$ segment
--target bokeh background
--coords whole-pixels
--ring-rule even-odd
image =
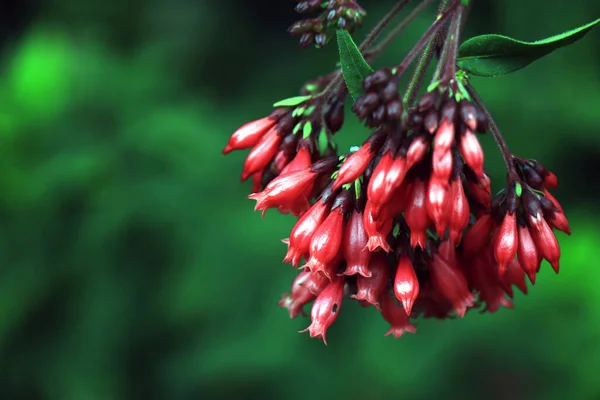
[[[269,211],[264,219],[252,211],[254,204],[245,198],[251,187],[238,181],[245,153],[220,155],[230,133],[246,121],[267,115],[273,102],[294,95],[305,80],[330,71],[336,60],[335,43],[320,50],[301,50],[285,30],[296,18],[293,1],[177,0],[86,1],[74,0],[2,0],[0,7],[0,399],[81,400],[262,398],[267,399],[600,399],[600,272],[598,262],[600,210],[600,30],[513,75],[492,80],[473,79],[516,154],[541,160],[559,176],[561,186],[557,193],[571,221],[573,236],[558,235],[563,253],[559,277],[545,264],[534,289],[527,296],[516,294],[515,309],[482,315],[472,311],[464,320],[418,322],[418,334],[395,339],[382,336],[388,326],[376,311],[348,303],[328,334],[329,346],[296,332],[309,324],[308,319],[291,319],[276,303],[289,288],[296,271],[281,263],[293,218]],[[532,41],[583,24],[600,16],[600,4],[595,0],[564,1],[558,0],[477,0],[465,36],[494,32]],[[428,24],[431,13],[420,18],[379,60],[377,65],[395,64]],[[481,138],[487,154],[487,166],[499,190],[505,172],[490,136]],[[342,148],[358,143],[369,133],[348,113],[346,127],[337,137]],[[392,2],[363,0],[369,14],[362,36]]]

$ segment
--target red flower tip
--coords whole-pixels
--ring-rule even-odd
[[[387,235],[392,231],[393,220],[387,220],[382,223],[380,221],[376,220],[373,214],[373,205],[371,202],[367,202],[363,216],[363,225],[368,237],[368,241],[366,247],[370,252],[374,252],[380,249],[384,250],[385,252],[389,252],[391,249],[387,241]]]
[[[419,283],[411,261],[408,257],[401,257],[398,264],[394,281],[394,292],[397,298],[402,304],[407,315],[410,315],[413,305],[417,298],[419,293]]]
[[[278,147],[282,139],[276,129],[271,129],[266,133],[252,149],[249,153],[245,161],[241,178],[243,182],[251,175],[265,168],[276,154]]]
[[[309,331],[311,338],[321,337],[326,346],[326,331],[333,323],[339,314],[344,294],[344,283],[343,279],[336,279],[327,285],[320,294],[316,298],[311,310],[311,323],[308,328],[304,329],[299,333]]]
[[[504,276],[500,279],[505,287],[507,293],[513,298],[513,294],[512,285],[514,285],[524,294],[528,294],[528,289],[525,278],[525,274],[523,269],[520,265],[519,259],[513,259],[509,264]]]
[[[457,265],[450,263],[437,254],[429,264],[430,268],[430,275],[434,288],[446,299],[452,304],[458,316],[463,318],[468,308],[474,305],[475,301],[475,297],[470,291],[466,279],[464,275]]]
[[[558,188],[558,180],[555,174],[549,171],[548,170],[548,174],[544,177],[544,186],[549,189],[554,189]]]
[[[366,249],[369,239],[363,224],[363,217],[358,211],[354,210],[351,215],[347,225],[342,243],[342,252],[347,265],[344,275],[354,275],[358,274],[367,277],[371,277],[371,273],[368,268],[369,262],[372,254]]]
[[[389,274],[386,256],[380,253],[376,253],[372,255],[369,265],[369,269],[371,273],[371,277],[357,276],[357,293],[351,297],[357,300],[362,300],[366,301],[378,309],[380,309],[379,302],[380,297],[387,287]]]
[[[398,302],[396,299],[386,293],[381,296],[381,312],[383,317],[391,326],[389,330],[383,335],[386,336],[392,335],[396,338],[400,338],[405,332],[416,333],[416,329],[410,322],[409,317],[402,306]]]
[[[497,262],[500,276],[504,274],[508,265],[514,258],[517,253],[518,245],[518,239],[516,219],[516,213],[507,213],[504,218],[497,233],[494,249],[494,255]]]
[[[552,227],[567,234],[567,235],[571,235],[571,233],[568,221],[565,215],[561,212],[555,212],[553,218],[547,221],[550,225]]]
[[[344,161],[339,170],[332,189],[334,191],[344,185],[352,182],[359,178],[363,173],[374,155],[371,150],[371,143],[367,142],[360,147],[357,151],[349,155],[345,161]]]
[[[269,117],[265,117],[260,119],[246,123],[236,130],[231,136],[228,143],[224,149],[222,154],[227,154],[232,151],[249,148],[255,145],[262,137],[265,133],[275,125],[276,120]]]
[[[467,165],[474,171],[477,178],[483,177],[484,171],[484,154],[480,144],[475,134],[471,130],[467,129],[461,137],[460,146],[460,151]]]
[[[301,258],[309,252],[311,240],[313,236],[321,224],[325,219],[328,211],[328,207],[320,201],[317,201],[297,222],[291,232],[290,237],[288,240],[289,245],[287,253],[283,262],[290,263],[295,266],[298,266]]]

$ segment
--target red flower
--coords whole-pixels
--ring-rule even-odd
[[[518,247],[518,239],[516,218],[516,214],[514,213],[507,213],[504,218],[497,233],[494,250],[495,259],[498,263],[499,273],[501,277],[503,275],[508,265],[514,258],[517,253]]]
[[[435,255],[429,264],[430,268],[430,276],[432,280],[433,287],[445,298],[451,302],[459,317],[463,317],[465,315],[467,308],[473,306],[475,299],[474,295],[470,291],[465,276],[455,263],[450,263],[439,255]]]
[[[385,293],[381,297],[381,313],[383,317],[391,326],[389,330],[383,335],[386,336],[392,335],[397,339],[407,332],[412,333],[416,333],[416,329],[410,322],[409,317],[400,303],[393,297]]]
[[[419,293],[419,285],[415,271],[412,263],[408,257],[401,257],[398,264],[394,280],[394,292],[397,298],[402,304],[407,315],[410,315],[413,305],[417,298]]]
[[[343,275],[354,275],[358,274],[367,277],[371,277],[371,273],[368,268],[370,259],[372,253],[366,249],[368,241],[368,236],[364,228],[363,221],[363,216],[356,210],[354,210],[346,227],[342,244],[342,250],[344,258],[346,262],[346,269]]]
[[[344,294],[344,283],[343,279],[338,278],[329,283],[321,293],[317,297],[311,309],[311,323],[309,327],[299,332],[304,332],[309,331],[311,338],[320,337],[326,345],[326,331],[333,323],[339,314]]]
[[[388,283],[388,279],[389,275],[387,261],[385,257],[382,253],[375,253],[371,258],[369,265],[370,277],[358,276],[357,281],[357,292],[352,298],[366,301],[379,310],[379,298],[385,290]]]
[[[252,149],[248,155],[245,161],[241,179],[243,182],[251,175],[265,168],[277,152],[280,143],[282,138],[278,133],[276,129],[271,129],[266,133]]]
[[[371,148],[372,147],[371,143],[367,142],[360,147],[357,151],[349,155],[342,164],[339,170],[333,185],[333,190],[336,190],[346,184],[353,182],[361,176],[367,167],[374,155]]]
[[[295,266],[298,266],[301,258],[308,254],[312,237],[326,217],[327,215],[328,209],[327,205],[318,200],[297,222],[290,235],[288,251],[283,262],[290,263]]]
[[[307,263],[303,268],[307,268],[314,272],[318,271],[322,272],[331,279],[328,266],[337,258],[340,252],[344,228],[344,217],[340,206],[331,211],[316,231],[311,239],[309,250],[310,257]]]
[[[255,210],[262,210],[264,214],[268,208],[281,207],[292,210],[298,210],[305,211],[309,208],[308,197],[310,196],[316,176],[309,168],[307,168],[281,175],[269,183],[263,191],[259,193],[253,193],[247,197],[257,201]]]
[[[274,126],[277,120],[270,117],[265,117],[260,119],[246,123],[236,130],[231,136],[227,145],[223,150],[223,154],[226,154],[234,150],[246,149],[255,146],[266,132]]]

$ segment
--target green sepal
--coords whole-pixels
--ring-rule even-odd
[[[303,129],[303,139],[306,139],[311,135],[312,131],[312,125],[310,121],[308,121],[304,124]]]
[[[273,104],[273,107],[293,107],[298,105],[312,98],[313,97],[309,95],[307,96],[297,96],[284,99],[277,102]]]
[[[517,196],[517,197],[521,197],[523,189],[521,184],[520,183],[516,183],[515,186],[515,192]]]
[[[319,153],[322,157],[325,154],[329,145],[329,138],[327,133],[325,129],[321,129],[321,130],[318,137],[318,145]]]

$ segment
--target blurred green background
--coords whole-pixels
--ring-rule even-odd
[[[238,183],[245,151],[223,157],[220,153],[232,131],[244,122],[267,115],[273,102],[294,95],[305,80],[330,71],[337,57],[334,42],[321,50],[300,50],[284,30],[296,19],[293,1],[175,0],[89,1],[70,0],[2,1],[0,14],[0,399],[80,400],[258,398],[289,399],[600,399],[600,274],[598,265],[600,138],[600,31],[594,31],[571,47],[559,50],[516,74],[493,80],[473,79],[516,154],[539,159],[559,176],[561,187],[556,194],[570,219],[573,236],[558,235],[563,251],[560,276],[555,276],[547,263],[530,295],[516,294],[515,309],[482,315],[472,311],[464,320],[418,321],[418,334],[395,339],[382,336],[388,326],[376,311],[348,302],[328,334],[329,346],[296,332],[310,323],[305,317],[292,320],[276,303],[297,272],[281,262],[286,250],[280,239],[286,237],[295,220],[270,211],[263,220],[246,197],[251,186]],[[598,0],[563,1],[557,0],[475,0],[466,36],[494,32],[532,41],[578,26],[600,16]],[[431,13],[420,18],[378,62],[378,66],[396,64],[429,23]],[[489,172],[499,190],[505,171],[490,136],[483,137]],[[342,148],[358,143],[369,133],[348,113],[346,127],[337,137]],[[390,0],[360,2],[370,12],[360,37],[391,4]]]

